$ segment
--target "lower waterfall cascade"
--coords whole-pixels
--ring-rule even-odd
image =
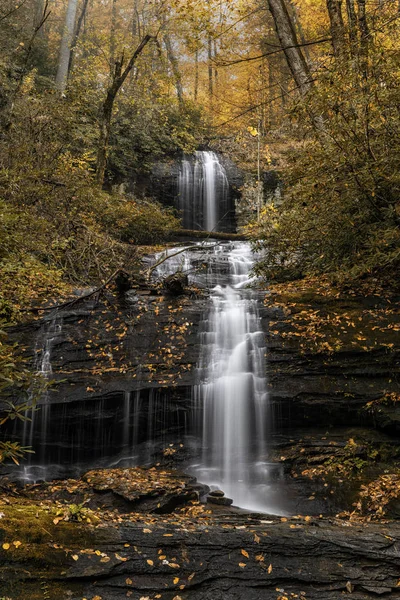
[[[278,492],[282,478],[281,468],[266,461],[267,443],[267,434],[271,426],[267,387],[265,357],[266,348],[258,308],[258,300],[256,294],[246,287],[255,280],[251,275],[253,260],[250,244],[245,242],[232,242],[216,244],[210,241],[197,246],[195,250],[185,250],[179,255],[176,248],[167,252],[172,256],[156,269],[155,276],[162,276],[180,270],[189,274],[189,281],[210,289],[210,305],[201,324],[199,333],[200,357],[197,368],[198,383],[193,390],[195,431],[201,439],[201,460],[190,466],[191,471],[201,482],[215,489],[222,489],[233,501],[236,506],[273,514],[282,514],[282,502],[275,496]],[[206,265],[205,272],[195,271],[199,262]]]

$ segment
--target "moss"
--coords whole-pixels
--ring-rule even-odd
[[[56,525],[52,522],[56,515],[51,509],[33,504],[22,504],[0,505],[0,512],[4,514],[0,522],[0,543],[11,543],[16,540],[22,542],[22,545],[13,551],[20,553],[23,551],[24,544],[35,545],[45,545],[56,540],[58,544],[68,547],[68,545],[76,546],[78,545],[87,546],[94,537],[92,527],[79,523],[68,523],[61,521]],[[0,547],[0,552],[4,551]]]

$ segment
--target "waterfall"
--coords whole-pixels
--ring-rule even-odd
[[[211,291],[211,305],[202,325],[200,336],[199,382],[194,391],[196,407],[201,416],[201,429],[203,451],[201,464],[197,466],[199,477],[205,483],[220,488],[239,506],[250,508],[261,508],[253,498],[252,486],[258,476],[256,472],[265,459],[265,445],[268,411],[265,360],[265,344],[256,299],[252,292],[243,287],[250,281],[249,274],[253,263],[249,245],[245,243],[233,243],[219,247],[216,253],[217,263],[216,274],[217,284]]]
[[[257,293],[245,287],[255,279],[251,275],[253,256],[249,244],[245,242],[232,242],[216,244],[209,242],[197,244],[177,254],[179,248],[168,249],[169,258],[154,271],[155,277],[162,277],[180,269],[188,273],[190,282],[210,290],[210,301],[201,323],[199,332],[200,354],[197,368],[198,382],[193,391],[195,431],[201,440],[200,462],[191,465],[189,470],[202,482],[213,488],[222,489],[228,497],[232,498],[235,505],[253,510],[278,514],[282,514],[281,486],[282,474],[279,466],[268,463],[266,459],[267,447],[266,443],[270,418],[268,404],[265,357],[266,348],[258,307]],[[198,270],[201,265],[205,265],[205,271]],[[155,260],[166,256],[160,253]]]
[[[49,395],[46,383],[39,390],[35,389],[31,392],[30,401],[35,405],[26,411],[22,434],[22,446],[32,448],[34,445],[34,435],[39,429],[42,443],[38,456],[28,453],[26,457],[26,462],[24,469],[26,476],[26,480],[30,479],[28,472],[31,464],[39,460],[42,465],[46,462],[45,449],[48,430],[50,422],[50,410]],[[35,361],[34,366],[36,373],[42,376],[44,380],[49,380],[53,374],[52,363],[52,352],[54,345],[59,339],[62,332],[63,320],[57,309],[53,314],[48,317],[39,333],[35,347]]]
[[[182,162],[178,177],[178,195],[177,204],[182,213],[183,224],[184,228],[212,231],[220,231],[227,216],[228,210],[228,194],[229,186],[225,170],[216,153],[209,151],[197,151],[193,159],[184,158]]]

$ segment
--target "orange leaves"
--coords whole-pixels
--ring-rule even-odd
[[[249,558],[249,554],[246,550],[242,549],[241,552],[241,554],[247,558]]]

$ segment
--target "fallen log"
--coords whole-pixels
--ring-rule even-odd
[[[245,241],[249,239],[247,235],[240,233],[233,233],[210,231],[182,229],[177,230],[173,230],[170,235],[171,235],[172,239],[177,238],[215,239],[224,240]]]

